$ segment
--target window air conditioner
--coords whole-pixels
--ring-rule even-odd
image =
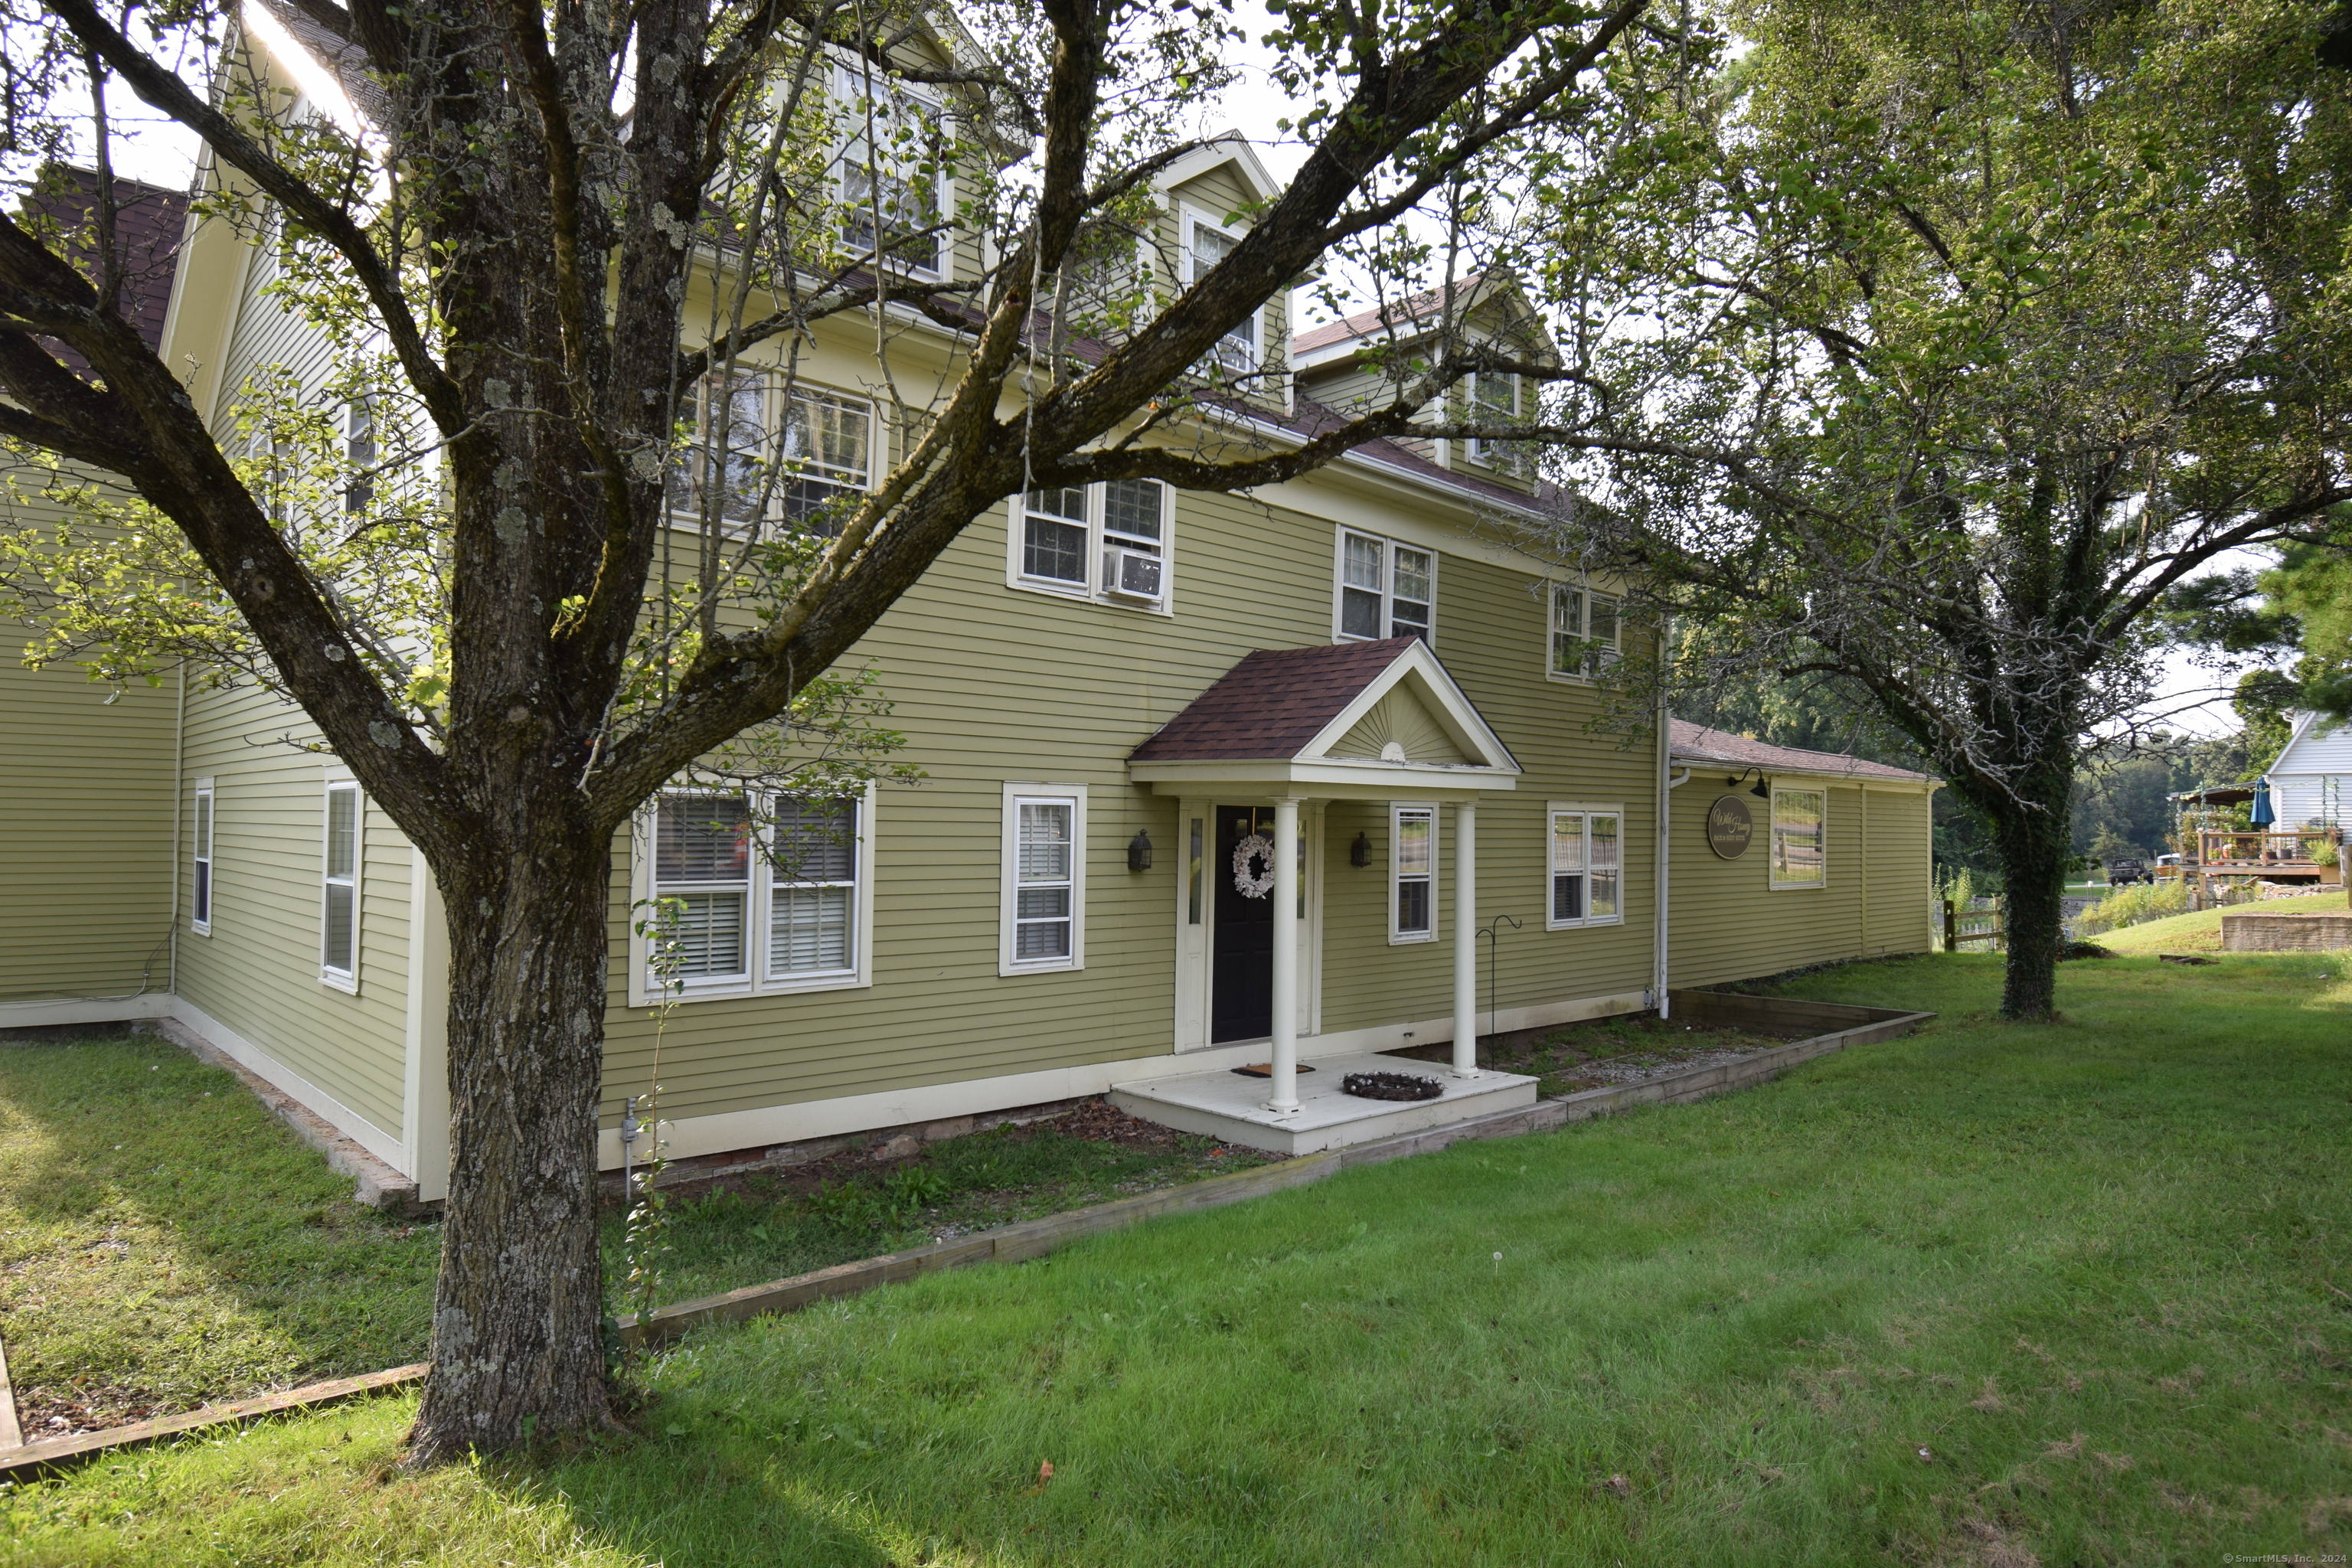
[[[1162,598],[1164,562],[1158,556],[1139,551],[1115,549],[1108,552],[1110,570],[1108,574],[1107,591],[1115,596],[1155,603]]]

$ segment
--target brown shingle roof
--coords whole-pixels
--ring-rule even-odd
[[[1292,759],[1413,643],[1413,637],[1392,638],[1250,653],[1131,753],[1129,761],[1279,761]]]
[[[1676,761],[1713,762],[1738,767],[1827,774],[1840,774],[1926,782],[1931,775],[1837,753],[1790,748],[1759,742],[1684,721],[1672,721],[1673,755]]]
[[[1340,341],[1369,335],[1401,325],[1414,324],[1435,309],[1444,291],[1433,288],[1399,301],[1358,313],[1295,336],[1292,346],[1295,353],[1305,353]],[[1452,292],[1457,296],[1475,288],[1484,279],[1481,273],[1452,284]]]
[[[188,205],[185,195],[119,176],[113,183],[116,248],[124,273],[118,306],[152,350],[159,353]],[[23,205],[26,217],[46,220],[56,231],[43,241],[73,262],[94,285],[98,174],[92,170],[59,165],[49,170]],[[41,344],[74,373],[88,378],[92,370],[80,353],[60,342],[44,337]]]

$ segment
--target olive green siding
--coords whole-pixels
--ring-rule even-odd
[[[1753,800],[1756,837],[1741,858],[1725,861],[1709,849],[1705,827],[1708,807],[1724,791],[1724,768],[1700,769],[1674,794],[1670,894],[1671,980],[1675,986],[1696,986],[1753,978],[1803,965],[1927,949],[1929,886],[1928,794],[1916,786],[1869,788],[1847,783],[1828,787],[1826,882],[1818,888],[1772,889],[1768,882],[1768,805]]]
[[[682,1003],[663,1033],[664,1113],[683,1118],[832,1096],[1167,1053],[1174,1047],[1177,879],[1184,874],[1177,800],[1129,784],[1125,758],[1133,748],[1250,650],[1328,642],[1336,530],[1331,521],[1234,497],[1186,494],[1176,515],[1173,616],[1066,600],[1005,585],[1006,515],[994,510],[975,523],[856,650],[877,668],[924,784],[882,788],[874,828],[877,868],[872,988]],[[1490,795],[1479,808],[1481,913],[1515,912],[1524,929],[1505,934],[1496,994],[1503,1008],[1643,989],[1649,974],[1652,751],[1583,733],[1592,693],[1544,676],[1544,605],[1526,576],[1464,554],[1440,563],[1435,647],[1441,658],[1528,771],[1515,793]],[[1451,1015],[1453,814],[1442,808],[1439,939],[1392,947],[1387,938],[1386,806],[1333,804],[1326,809],[1323,861],[1323,1034]],[[997,973],[1003,784],[1013,780],[1088,784],[1084,970],[1005,976]],[[1621,925],[1553,932],[1543,930],[1545,803],[1555,797],[1622,804],[1626,811],[1626,910]],[[617,849],[607,1098],[640,1090],[651,1079],[652,1016],[626,1006],[629,843]],[[1124,848],[1140,828],[1159,849],[1151,871],[1127,870]],[[1379,847],[1371,868],[1350,868],[1347,847],[1360,829]]]
[[[209,935],[189,929],[192,878],[182,869],[178,993],[205,1015],[395,1138],[402,1131],[410,878],[410,847],[380,810],[362,797],[363,847],[360,882],[360,948],[357,994],[326,984],[320,972],[325,791],[333,759],[297,745],[317,733],[305,717],[257,690],[190,694],[184,746],[185,819],[198,779],[210,777],[215,792],[213,905]]]
[[[35,672],[21,666],[26,629],[11,622],[0,637],[0,1004],[52,998],[115,996],[169,988],[173,732],[176,681],[154,689],[140,682],[115,693],[68,665]]]

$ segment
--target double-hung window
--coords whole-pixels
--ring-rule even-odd
[[[947,178],[940,101],[916,87],[870,72],[862,64],[837,67],[835,82],[848,132],[843,152],[841,192],[845,241],[853,251],[870,258],[878,256],[912,273],[940,276],[946,247],[940,216],[948,207],[942,197]]]
[[[749,943],[753,827],[749,799],[735,794],[682,791],[663,795],[658,805],[655,832],[653,895],[657,900],[656,949],[648,957],[657,990],[673,988],[687,993],[717,985],[747,985],[750,979]]]
[[[210,934],[215,888],[214,872],[215,788],[211,779],[199,779],[195,784],[192,828],[193,859],[191,928],[199,934]]]
[[[1083,968],[1086,794],[1083,785],[1008,784],[1004,790],[1004,836],[1000,973]]]
[[[823,510],[841,495],[869,488],[874,417],[870,403],[822,389],[798,385],[781,391],[767,371],[741,365],[707,376],[693,394],[691,444],[671,468],[668,508],[682,526],[699,527],[707,510],[726,532],[741,533],[772,520],[823,534],[832,531]]]
[[[1435,931],[1436,808],[1418,805],[1391,806],[1391,942],[1397,942],[1434,940]]]
[[[644,889],[656,910],[641,942],[637,993],[647,1003],[667,993],[684,998],[830,988],[866,984],[870,931],[867,889],[871,879],[870,793],[845,801],[682,788],[664,794],[653,810],[651,874]]]
[[[827,392],[796,386],[782,397],[778,452],[781,467],[776,509],[784,520],[827,536],[835,531],[827,519],[811,519],[841,496],[869,489],[874,416],[869,403]]]
[[[1774,889],[1816,887],[1825,885],[1826,795],[1821,789],[1772,788],[1769,858],[1769,883]]]
[[[776,798],[767,862],[770,884],[766,971],[771,978],[852,974],[856,968],[859,819],[858,804]]]
[[[1468,410],[1471,420],[1477,424],[1512,426],[1520,422],[1520,379],[1515,372],[1473,372],[1468,382]],[[1506,473],[1518,474],[1525,458],[1521,443],[1474,437],[1465,442],[1469,459]]]
[[[699,527],[707,515],[729,531],[744,531],[761,520],[765,509],[769,384],[764,372],[740,366],[709,374],[696,387],[692,395],[693,444],[672,467],[668,508],[688,527]]]
[[[1617,661],[1622,652],[1621,599],[1614,595],[1596,592],[1585,585],[1557,584],[1551,588],[1550,674],[1581,679],[1595,677]]]
[[[1238,247],[1243,235],[1213,223],[1197,213],[1185,214],[1185,284],[1196,285]],[[1245,377],[1255,374],[1261,361],[1262,309],[1219,339],[1201,369],[1207,371],[1212,364],[1229,377]]]
[[[372,403],[362,396],[344,407],[342,441],[347,478],[342,497],[343,511],[352,516],[363,515],[373,502],[375,487],[373,472],[379,458],[374,413]]]
[[[360,870],[362,827],[361,795],[355,782],[331,781],[325,789],[321,920],[320,973],[323,983],[344,990],[357,990],[358,975]]]
[[[1338,637],[1341,641],[1409,636],[1433,642],[1436,557],[1428,550],[1345,529],[1339,531],[1336,616]]]
[[[1164,609],[1168,604],[1172,490],[1158,480],[1138,479],[1035,490],[1014,501],[1013,585],[1142,608]]]
[[[1549,807],[1548,928],[1554,929],[1619,922],[1622,919],[1622,809],[1555,805]]]

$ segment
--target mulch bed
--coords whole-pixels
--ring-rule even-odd
[[[1539,1078],[1539,1094],[1548,1098],[1612,1084],[1638,1081],[1739,1060],[1797,1037],[1725,1026],[1693,1025],[1641,1015],[1481,1038],[1482,1065]],[[1432,1047],[1433,1057],[1443,1057],[1451,1047]]]
[[[662,1192],[678,1198],[700,1197],[721,1190],[769,1201],[783,1197],[804,1198],[856,1176],[883,1176],[919,1161],[938,1143],[923,1143],[907,1153],[887,1156],[872,1146],[841,1150],[818,1159],[789,1165],[759,1168],[705,1179],[674,1177],[662,1183]],[[1175,1152],[1184,1133],[1128,1115],[1103,1099],[1084,1101],[1069,1110],[1015,1125],[998,1135],[1015,1144],[1027,1142],[1047,1129],[1066,1136],[1143,1150]],[[608,1211],[622,1207],[616,1181],[603,1200]],[[994,1132],[999,1125],[976,1117],[974,1133]]]

